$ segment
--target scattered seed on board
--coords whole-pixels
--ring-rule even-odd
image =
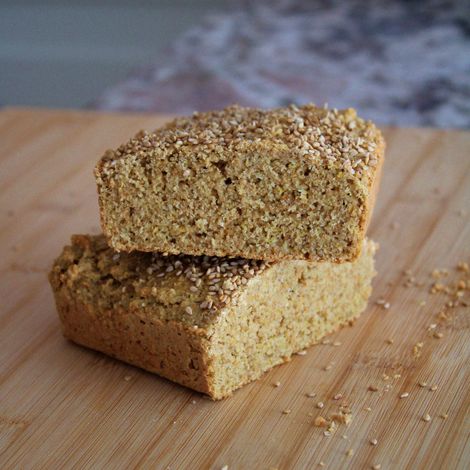
[[[280,387],[281,386],[281,382],[278,381],[276,382],[272,385],[276,388]]]
[[[376,446],[378,443],[377,439],[373,438],[375,439],[371,439],[370,442],[370,443],[372,446]]]
[[[425,414],[422,418],[422,420],[426,422],[430,422],[431,420],[431,416],[429,414]]]
[[[284,409],[282,412],[282,414],[289,414],[291,413],[291,409]]]
[[[405,393],[400,394],[399,398],[402,399],[409,397],[409,393],[407,392],[403,392]]]

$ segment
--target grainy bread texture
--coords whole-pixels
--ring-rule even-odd
[[[373,124],[358,117],[353,109],[338,111],[307,105],[265,111],[234,106],[221,111],[196,114],[191,117],[177,119],[152,133],[142,132],[114,151],[108,150],[95,168],[98,189],[102,228],[109,244],[118,251],[139,251],[181,254],[240,257],[265,260],[298,259],[337,262],[351,261],[358,258],[374,202],[384,155],[384,141],[380,132]]]
[[[72,237],[72,245],[66,247],[52,268],[50,279],[65,336],[71,340],[155,373],[217,399],[225,397],[241,386],[258,378],[269,369],[288,360],[292,354],[313,344],[325,335],[350,322],[364,310],[371,291],[371,280],[374,274],[373,259],[376,245],[368,240],[358,260],[351,263],[314,263],[303,261],[282,261],[270,263],[256,260],[185,256],[165,256],[147,253],[117,253],[107,246],[104,236],[81,236]]]

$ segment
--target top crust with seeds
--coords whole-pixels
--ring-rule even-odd
[[[221,110],[177,119],[151,133],[142,131],[115,151],[108,150],[96,167],[102,227],[110,245],[118,251],[156,251],[179,254],[242,257],[252,259],[304,259],[341,262],[357,259],[373,205],[383,159],[384,142],[380,132],[373,124],[358,117],[353,109],[338,111],[307,105],[268,110],[251,109],[234,106]]]

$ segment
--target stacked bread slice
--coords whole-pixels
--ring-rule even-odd
[[[107,152],[95,166],[103,235],[75,235],[54,264],[50,278],[65,336],[78,344],[93,348],[219,399],[230,395],[235,389],[261,376],[266,370],[289,359],[291,355],[315,343],[325,335],[354,320],[366,307],[373,277],[375,244],[365,238],[379,182],[384,155],[384,142],[379,130],[371,123],[363,120],[352,110],[336,111],[310,105],[270,110],[247,109],[234,106],[224,110],[177,119],[152,133],[142,132],[116,150]]]

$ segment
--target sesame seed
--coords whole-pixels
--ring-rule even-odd
[[[432,418],[431,417],[429,414],[425,414],[422,418],[422,420],[426,422],[430,422]]]
[[[300,356],[305,356],[307,353],[307,351],[303,350],[302,351],[298,351],[296,354]]]
[[[419,386],[422,388],[425,388],[427,385],[427,383],[425,382],[419,382]]]
[[[322,402],[318,402],[316,405],[316,406],[318,409],[322,409],[324,407],[324,403]]]
[[[316,393],[312,392],[310,392],[306,394],[307,397],[312,398],[316,396]]]
[[[369,441],[371,445],[376,446],[378,443],[377,439],[373,438],[375,439],[372,439]]]
[[[282,414],[289,414],[291,413],[291,409],[284,409],[282,412]]]
[[[185,309],[185,312],[190,315],[194,314],[193,313],[192,308],[189,306],[188,305]]]
[[[430,387],[429,390],[432,391],[436,391],[438,387],[436,386],[438,385],[434,385]]]
[[[273,386],[276,387],[276,388],[281,386],[281,382],[278,381],[274,383]]]
[[[409,397],[409,393],[407,392],[403,392],[405,393],[400,394],[399,398],[402,399]]]
[[[378,387],[374,385],[369,385],[368,387],[368,391],[375,392],[379,391],[378,390]]]

